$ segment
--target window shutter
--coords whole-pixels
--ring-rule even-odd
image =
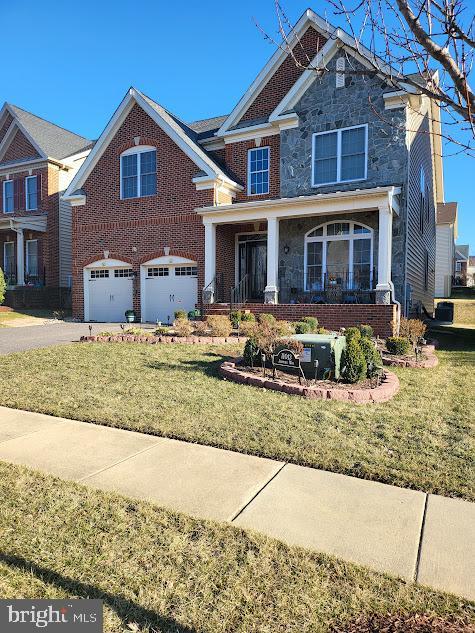
[[[19,191],[18,196],[18,202],[19,206],[18,207],[19,210],[25,210],[26,208],[25,188],[26,182],[24,178],[19,178],[18,181],[18,187]]]
[[[41,173],[36,174],[37,192],[37,200],[38,202],[37,207],[40,208],[40,204],[42,197],[42,186]]]
[[[4,211],[4,180],[1,180],[0,183],[0,212],[3,213]]]
[[[13,179],[13,211],[18,211],[20,207],[19,193],[20,191],[19,182],[20,182],[18,178]]]

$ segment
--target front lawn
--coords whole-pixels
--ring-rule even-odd
[[[186,440],[274,458],[435,493],[475,500],[474,481],[474,414],[473,375],[475,351],[462,344],[460,349],[439,351],[440,365],[433,370],[395,369],[401,381],[401,392],[387,404],[358,405],[328,401],[309,401],[296,397],[224,381],[217,376],[218,365],[226,355],[239,352],[241,348],[194,345],[156,345],[117,343],[83,343],[10,355],[2,357],[0,368],[0,404]]]
[[[19,467],[0,463],[0,493],[2,501],[0,516],[0,595],[4,598],[98,598],[104,600],[105,633],[121,633],[125,631],[185,633],[324,633],[337,625],[339,631],[359,615],[422,613],[438,614],[447,619],[459,618],[468,624],[475,621],[474,611],[466,601],[392,578],[334,558],[287,546],[275,540],[226,525],[203,521],[119,496],[103,493]]]

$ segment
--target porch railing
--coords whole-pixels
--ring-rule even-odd
[[[4,261],[3,273],[8,286],[15,286],[18,282],[16,257],[7,257]],[[30,273],[25,270],[24,277],[25,285],[39,287],[46,285],[46,270],[44,266],[40,272],[40,270]]]
[[[231,311],[233,305],[246,303],[249,297],[250,283],[250,277],[246,273],[234,288],[231,289]]]
[[[301,280],[300,284],[291,285],[282,280],[279,286],[279,303],[349,304],[370,304],[375,303],[375,295],[376,275],[375,271],[368,273],[351,273],[347,271],[334,271],[325,273],[317,279],[307,283],[307,288],[304,287],[304,271],[293,272],[295,278]]]
[[[223,273],[217,273],[213,279],[207,286],[203,288],[201,295],[201,305],[200,307],[202,316],[205,316],[206,312],[206,307],[210,302],[211,295],[214,303],[222,303],[225,301],[224,296],[224,284]]]

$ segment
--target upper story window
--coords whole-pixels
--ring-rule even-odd
[[[367,125],[363,125],[329,132],[315,133],[313,137],[312,160],[312,186],[317,186],[365,179],[367,175],[367,136],[368,130]]]
[[[426,212],[426,207],[428,207],[428,200],[426,184],[425,173],[424,169],[421,165],[420,170],[420,181],[419,204],[419,228],[420,232],[424,232],[424,216]]]
[[[248,153],[248,195],[267,194],[269,193],[269,184],[270,180],[269,176],[270,160],[270,147],[263,147],[259,148],[250,149]]]
[[[37,210],[38,206],[38,181],[37,176],[30,176],[25,179],[26,203],[26,210]]]
[[[139,148],[135,147],[125,152],[121,155],[121,198],[125,199],[156,195],[156,152],[155,148],[144,146]]]
[[[14,210],[14,187],[13,180],[6,180],[3,184],[3,209],[4,213],[12,213]]]

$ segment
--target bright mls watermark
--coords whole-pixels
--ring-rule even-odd
[[[103,605],[102,600],[78,599],[62,600],[9,600],[1,599],[0,604],[0,633],[28,633],[42,631],[62,633],[103,633]]]

